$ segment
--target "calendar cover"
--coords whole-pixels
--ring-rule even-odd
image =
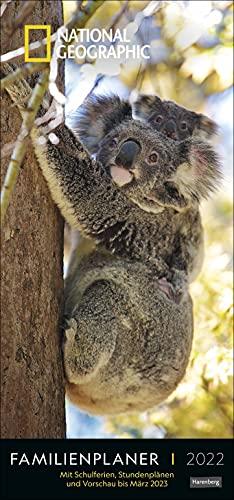
[[[233,3],[229,1],[39,0],[0,0],[1,35],[1,442],[1,497],[6,500],[29,499],[163,499],[232,499],[233,375],[232,312],[233,292],[232,242],[233,208],[232,186],[233,136]]]

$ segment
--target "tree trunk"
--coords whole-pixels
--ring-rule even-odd
[[[60,333],[63,289],[63,222],[58,210],[52,201],[46,183],[38,166],[31,143],[30,145],[7,211],[2,231],[2,303],[1,336],[1,434],[2,438],[62,438],[65,434],[63,367],[62,366]],[[62,1],[45,1],[37,0],[32,12],[23,23],[27,24],[51,24],[53,33],[62,23]],[[12,20],[21,10],[26,1],[14,1],[9,3],[2,19],[1,48],[3,54],[24,45],[23,29],[18,29],[11,37],[4,29],[7,25],[7,19]],[[2,142],[5,144],[15,142],[21,123],[21,119],[17,109],[13,108],[5,91],[2,102]],[[9,158],[3,159],[2,172],[4,177]],[[36,39],[44,37],[45,33],[41,32],[36,34]],[[31,42],[35,38],[32,32]]]

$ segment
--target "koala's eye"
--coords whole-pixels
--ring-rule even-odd
[[[180,126],[182,130],[187,130],[188,126],[186,121],[182,121]]]
[[[159,115],[155,117],[154,122],[157,123],[161,123],[163,120],[163,116],[161,115]]]
[[[152,151],[148,158],[148,163],[152,164],[156,164],[158,161],[159,156],[157,152],[156,151]]]

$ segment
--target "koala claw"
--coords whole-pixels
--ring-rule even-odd
[[[173,285],[172,287],[171,282],[170,284],[164,276],[163,278],[159,279],[158,282],[160,290],[164,292],[169,299],[174,300],[175,300]]]
[[[174,301],[178,304],[180,303],[183,296],[188,293],[188,279],[185,272],[180,270],[174,269],[172,269],[170,273],[169,272],[170,276],[167,277],[166,281],[169,282],[172,288],[174,297]]]
[[[178,288],[178,282],[174,287],[172,283],[171,283],[164,277],[160,279],[159,278],[158,282],[160,290],[164,292],[168,298],[178,304],[180,303],[182,297],[185,290]]]

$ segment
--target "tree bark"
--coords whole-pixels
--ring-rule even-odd
[[[30,144],[7,211],[2,231],[2,260],[1,264],[2,278],[1,353],[1,437],[6,438],[61,438],[65,436],[64,390],[60,334],[63,290],[63,221],[57,208],[52,201],[48,188],[40,170]],[[62,1],[44,1],[38,0],[24,24],[51,24],[53,33],[62,23]],[[13,19],[21,10],[26,1],[14,1],[9,3],[2,19],[1,46],[1,53],[8,52],[24,45],[23,28],[17,30],[11,38],[4,29],[7,25],[7,19]],[[15,142],[21,123],[21,119],[16,107],[13,108],[5,91],[2,101],[2,144]],[[5,175],[9,158],[3,159],[1,174]],[[41,32],[40,38],[39,33],[32,34],[32,40],[45,37],[45,33]]]

